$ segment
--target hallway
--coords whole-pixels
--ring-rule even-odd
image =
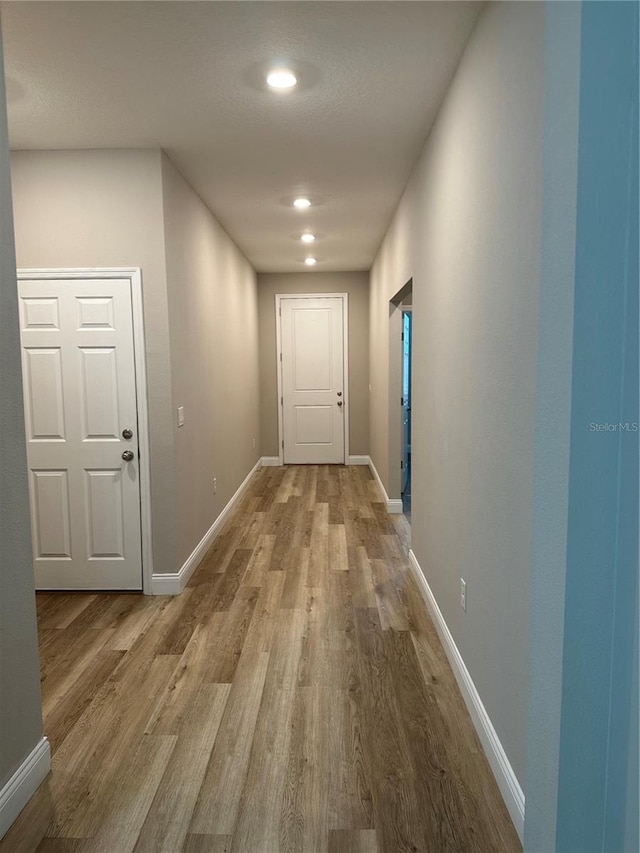
[[[516,851],[521,849],[420,594],[408,572],[405,519],[387,515],[368,467],[291,466],[260,469],[182,596],[168,598],[131,595],[38,595],[38,610],[45,731],[53,750],[53,772],[1,843],[0,853],[116,853],[156,851],[267,853],[271,851],[418,853]]]

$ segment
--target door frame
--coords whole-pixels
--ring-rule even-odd
[[[349,384],[349,351],[348,346],[349,338],[348,293],[344,292],[340,293],[310,293],[283,293],[275,295],[276,339],[277,404],[278,422],[278,456],[280,465],[284,464],[283,397],[281,317],[281,301],[285,299],[309,299],[338,298],[342,299],[343,321],[343,378],[344,400],[344,464],[348,465],[349,455],[349,413],[350,407]]]
[[[132,311],[133,341],[138,428],[140,502],[141,552],[142,566],[142,593],[152,595],[153,555],[152,549],[149,424],[143,302],[142,275],[139,267],[105,268],[39,268],[17,269],[17,281],[42,280],[83,280],[128,279],[130,288]]]

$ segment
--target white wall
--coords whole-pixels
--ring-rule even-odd
[[[42,738],[41,700],[30,531],[20,357],[18,311],[13,230],[2,52],[0,44],[0,365],[0,515],[0,792]]]
[[[162,155],[162,179],[172,385],[173,439],[175,447],[177,511],[178,565],[183,564],[259,458],[260,448],[258,368],[258,317],[256,276],[252,267],[168,158]],[[177,428],[176,408],[184,406],[185,426]],[[212,480],[217,479],[217,492],[213,493]]]
[[[419,241],[414,237],[415,213],[419,202],[415,199],[415,182],[411,180],[407,187],[377,255],[370,274],[370,379],[371,389],[369,405],[370,415],[370,454],[390,498],[399,499],[401,490],[400,455],[399,447],[395,469],[390,464],[390,447],[393,437],[390,433],[390,419],[394,417],[390,402],[399,398],[400,376],[401,343],[399,339],[401,324],[397,316],[395,324],[390,324],[391,307],[389,302],[408,281],[412,277],[414,268],[413,251]],[[416,428],[414,403],[412,399],[412,431]],[[396,376],[389,366],[392,360],[396,361]],[[398,423],[401,416],[398,410]]]
[[[11,160],[16,233],[16,252],[19,267],[95,267],[138,266],[142,268],[149,407],[154,572],[177,572],[175,478],[171,400],[171,368],[162,209],[161,151],[143,150],[93,150],[88,151],[45,151],[13,152]]]
[[[539,244],[540,239],[544,5],[524,2],[491,4],[483,11],[371,272],[371,453],[390,497],[398,497],[400,459],[389,460],[389,320],[389,299],[413,277],[413,548],[521,785],[525,784],[528,670],[528,605]],[[467,581],[467,613],[459,604],[460,576]]]

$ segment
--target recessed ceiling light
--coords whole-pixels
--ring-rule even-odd
[[[314,234],[310,233],[306,232],[308,233],[303,233],[300,238],[302,242],[306,243],[310,243],[314,242],[316,238]]]
[[[295,75],[291,70],[284,68],[277,68],[269,72],[266,79],[268,84],[272,89],[281,90],[285,90],[293,88],[297,83],[297,79]]]
[[[307,198],[298,198],[294,200],[293,205],[296,208],[302,210],[307,208],[311,206],[311,201]]]
[[[304,262],[307,266],[312,266],[316,265],[317,261],[316,258],[312,257],[307,257]]]

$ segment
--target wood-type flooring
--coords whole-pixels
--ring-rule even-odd
[[[369,470],[365,467],[289,466],[260,469],[180,597],[114,594],[43,594],[37,596],[45,732],[53,752],[53,771],[0,844],[0,853],[425,853],[516,853],[521,847],[416,584],[408,570],[406,518],[388,515]]]

